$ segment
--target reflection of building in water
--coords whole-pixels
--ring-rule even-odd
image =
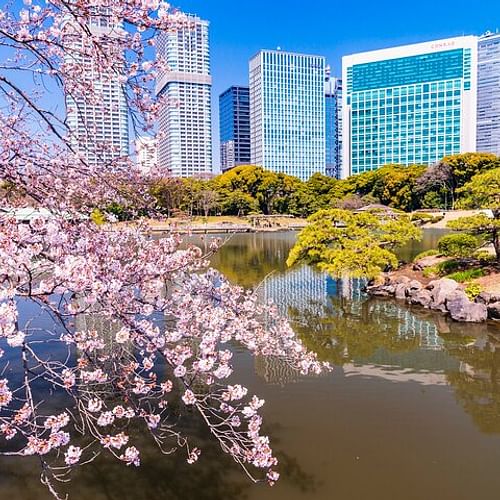
[[[284,273],[275,273],[266,278],[257,291],[260,300],[266,303],[274,303],[278,308],[282,315],[289,317],[289,309],[294,308],[301,309],[307,306],[315,305],[326,306],[328,297],[327,286],[327,279],[325,274],[319,272],[310,266],[303,266]]]
[[[258,376],[265,380],[268,384],[284,386],[287,384],[296,382],[300,376],[299,372],[291,367],[283,360],[279,358],[273,357],[259,356],[255,358],[255,371]]]
[[[380,312],[388,316],[399,320],[398,331],[399,336],[408,338],[418,336],[420,337],[419,347],[423,349],[436,350],[442,350],[444,343],[440,336],[436,325],[431,321],[418,318],[408,309],[393,302],[378,302],[374,304],[374,311]]]

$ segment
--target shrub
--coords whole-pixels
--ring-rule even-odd
[[[425,278],[430,278],[434,277],[439,274],[439,271],[437,266],[432,266],[424,269],[422,273]]]
[[[438,245],[439,252],[446,256],[457,257],[470,257],[476,249],[480,246],[479,240],[474,236],[467,234],[452,234],[443,237],[439,240]]]
[[[456,272],[456,271],[460,270],[461,266],[460,262],[456,260],[449,260],[439,264],[436,266],[439,274],[444,275],[445,275]]]
[[[488,263],[492,263],[496,260],[494,255],[485,250],[480,250],[474,254],[474,258],[478,259],[481,263],[487,264]]]
[[[460,283],[464,283],[469,281],[473,279],[481,278],[481,277],[485,276],[485,272],[481,269],[472,269],[458,272],[448,275],[448,278],[452,279]]]
[[[483,290],[481,286],[479,284],[475,283],[471,283],[465,288],[465,292],[468,297],[471,301],[473,301],[481,294]]]
[[[417,255],[414,259],[414,262],[416,262],[427,257],[435,256],[439,255],[439,251],[435,249],[431,249]]]

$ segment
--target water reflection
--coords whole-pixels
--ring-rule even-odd
[[[268,401],[265,407],[266,432],[270,435],[280,460],[283,479],[274,489],[248,483],[236,466],[219,450],[196,419],[184,414],[184,424],[204,451],[199,463],[191,468],[180,454],[162,458],[154,447],[144,442],[143,467],[130,470],[105,457],[78,474],[70,489],[75,500],[142,500],[146,498],[184,500],[331,500],[387,499],[424,500],[436,498],[459,500],[499,498],[500,478],[497,472],[500,457],[500,331],[495,325],[460,325],[439,315],[390,300],[374,300],[364,296],[360,280],[334,280],[308,266],[287,270],[284,261],[296,238],[293,233],[233,236],[214,258],[212,263],[236,283],[257,289],[262,300],[275,302],[282,313],[288,317],[307,346],[338,367],[332,375],[306,379],[275,358],[255,359],[240,351],[234,358],[239,381]],[[36,462],[0,460],[0,498],[48,500],[49,496],[38,485]],[[423,243],[403,250],[407,260],[432,244],[441,234],[427,232]],[[107,328],[111,325],[97,322],[91,328]]]

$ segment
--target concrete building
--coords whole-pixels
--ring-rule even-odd
[[[138,137],[136,141],[136,146],[137,164],[140,171],[144,173],[151,173],[156,169],[158,165],[157,142],[157,138],[142,136],[144,137]]]
[[[129,123],[127,99],[120,80],[123,75],[115,66],[112,70],[103,68],[95,59],[86,54],[84,47],[86,43],[86,37],[79,24],[75,24],[73,33],[65,35],[72,38],[67,44],[72,46],[72,50],[66,52],[65,64],[75,64],[82,68],[82,79],[93,84],[95,91],[92,97],[99,96],[98,101],[92,99],[85,93],[75,90],[65,96],[67,120],[73,146],[82,156],[89,165],[105,167],[129,155]],[[95,15],[90,18],[88,28],[92,35],[100,37],[103,45],[112,44],[115,39],[121,36],[121,26],[111,23],[107,8],[96,8],[94,10]],[[68,18],[67,23],[72,24],[72,19]]]
[[[179,30],[160,34],[157,43],[157,56],[166,66],[165,71],[159,71],[156,89],[157,95],[163,99],[159,115],[158,158],[160,169],[169,171],[174,177],[189,177],[212,173],[211,87],[212,81],[210,70],[209,35],[209,22],[194,16],[189,16],[189,26]]]
[[[477,152],[488,152],[500,155],[500,34],[488,33],[479,38],[478,59],[478,106],[477,129]]]
[[[306,180],[317,172],[324,174],[326,169],[325,118],[325,58],[320,56],[298,54],[277,50],[262,50],[249,61],[250,101],[251,150],[252,163],[272,171],[285,173]]]
[[[465,36],[350,55],[343,58],[344,105],[343,110],[343,158],[342,177],[377,169],[386,164],[423,164],[430,165],[447,155],[476,151],[477,91],[477,37]]]

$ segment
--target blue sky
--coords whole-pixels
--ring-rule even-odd
[[[279,46],[284,50],[318,54],[326,57],[334,75],[341,75],[341,56],[357,52],[466,34],[481,34],[488,30],[494,31],[500,27],[500,0],[409,0],[387,1],[359,0],[311,0],[307,1],[287,0],[252,0],[243,2],[236,0],[175,0],[171,3],[185,12],[195,13],[211,22],[210,31],[213,81],[214,135],[214,147],[215,165],[219,165],[218,142],[218,95],[232,84],[246,84],[248,80],[248,59],[261,48],[273,49]]]

